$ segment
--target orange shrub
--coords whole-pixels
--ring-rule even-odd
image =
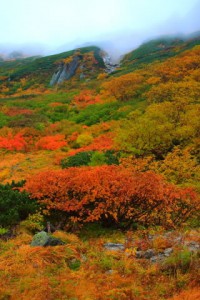
[[[38,199],[40,203],[45,204],[48,210],[57,210],[66,212],[69,217],[75,222],[91,222],[101,220],[101,221],[119,223],[124,221],[128,225],[134,222],[138,222],[145,225],[152,224],[162,225],[166,227],[171,227],[182,222],[196,210],[199,202],[196,193],[191,189],[180,189],[173,185],[165,182],[162,177],[152,172],[134,173],[120,166],[105,166],[95,167],[70,168],[59,171],[51,171],[40,173],[28,180],[24,189],[31,193],[31,197]]]
[[[113,149],[113,134],[111,133],[105,133],[107,134],[103,134],[98,137],[94,139],[92,143],[86,146],[73,150],[70,151],[69,154],[71,156],[76,154],[77,153],[85,151],[102,151],[109,150]]]
[[[64,140],[65,136],[60,134],[56,134],[58,135],[50,136],[46,136],[41,138],[35,145],[36,149],[53,150],[54,150],[58,149],[67,145],[67,142]]]
[[[27,146],[26,141],[25,142],[24,138],[21,133],[19,133],[14,136],[10,133],[9,133],[7,137],[0,137],[0,148],[5,149],[12,151],[18,151],[25,150]]]
[[[98,95],[94,95],[93,96],[92,91],[88,90],[83,90],[83,92],[82,90],[78,96],[77,94],[74,98],[74,102],[78,108],[84,108],[88,106],[89,105],[101,102],[101,100],[99,96]]]

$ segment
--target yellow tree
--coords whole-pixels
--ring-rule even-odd
[[[115,97],[117,100],[126,101],[130,99],[136,95],[140,88],[144,80],[144,77],[138,73],[130,73],[116,78],[114,78],[107,82],[102,85],[103,89],[110,95]]]

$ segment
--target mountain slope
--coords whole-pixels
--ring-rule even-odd
[[[200,45],[200,33],[198,32],[189,36],[180,38],[176,37],[165,37],[153,40],[143,44],[138,48],[125,55],[121,62],[121,71],[125,73],[128,72],[138,69],[136,68],[141,68],[144,64],[148,64],[157,61],[162,61],[166,59],[177,55],[181,53],[186,50],[190,49],[197,45]]]
[[[94,77],[97,73],[102,72],[102,70],[105,66],[102,58],[100,54],[101,51],[98,47],[92,46],[61,53],[54,55],[43,57],[34,57],[12,61],[6,61],[0,62],[0,83],[2,83],[12,90],[13,85],[14,85],[21,80],[25,79],[29,81],[29,86],[35,84],[44,84],[45,87],[48,87],[51,79],[53,75],[57,70],[60,65],[66,64],[76,56],[80,57],[79,58],[79,63],[76,70],[80,78]],[[12,93],[16,90],[14,87]],[[80,67],[78,71],[78,66]]]

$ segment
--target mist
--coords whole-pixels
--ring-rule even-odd
[[[200,8],[200,0],[168,0],[167,2],[162,0],[91,0],[76,0],[72,1],[64,0],[36,0],[32,1],[20,0],[8,0],[1,3],[0,20],[0,56],[4,58],[8,57],[12,58],[12,51],[19,52],[21,56],[48,55],[70,50],[79,47],[91,45],[96,45],[102,48],[109,53],[113,61],[117,62],[122,55],[134,49],[144,42],[165,35],[171,35],[183,37],[200,30],[200,20],[199,16]]]

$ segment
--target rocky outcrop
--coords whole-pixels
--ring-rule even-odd
[[[57,70],[53,75],[50,82],[50,86],[53,86],[57,84],[60,84],[66,80],[68,80],[75,75],[77,69],[79,65],[80,58],[78,56],[74,56],[71,62],[65,64],[64,62],[60,63],[60,64]]]
[[[184,233],[175,232],[171,231],[172,232],[167,232],[162,234],[148,235],[143,239],[137,240],[131,239],[131,241],[126,240],[125,244],[117,243],[108,243],[104,244],[104,249],[112,251],[125,251],[127,255],[134,255],[136,259],[146,259],[153,263],[161,262],[170,256],[179,249],[180,253],[184,249],[192,253],[197,253],[200,249],[200,244],[199,235],[197,231],[192,231],[194,232],[184,234]],[[127,252],[127,246],[129,243],[128,250]]]
[[[119,64],[114,64],[112,61],[110,56],[105,53],[104,53],[102,57],[103,57],[103,60],[106,67],[105,71],[106,73],[110,73],[114,72],[117,67],[119,67]]]

